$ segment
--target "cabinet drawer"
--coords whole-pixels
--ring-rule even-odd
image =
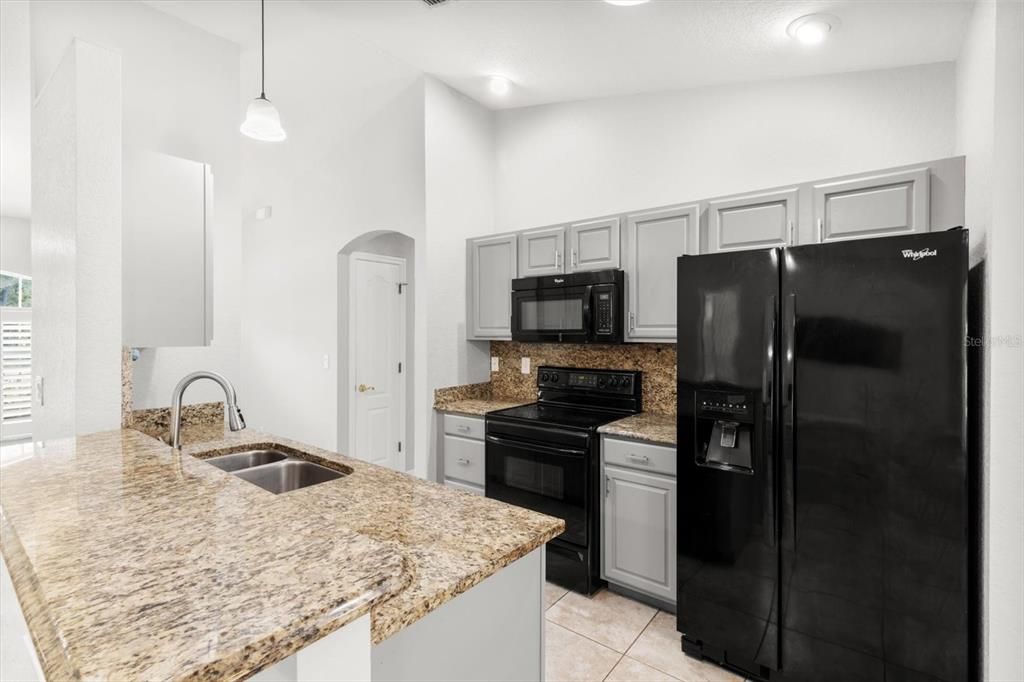
[[[483,442],[457,436],[445,435],[444,440],[444,474],[446,479],[452,478],[479,486],[484,486],[485,470],[484,464],[485,458],[485,446]]]
[[[474,485],[470,485],[462,482],[450,479],[445,479],[445,486],[479,496],[484,496],[485,492],[483,488]]]
[[[611,464],[630,468],[676,476],[676,449],[671,447],[633,441],[613,439],[605,437],[603,445],[604,449],[604,460],[606,464]]]
[[[484,420],[481,418],[446,414],[444,418],[444,430],[445,434],[453,435],[471,439],[484,440]]]

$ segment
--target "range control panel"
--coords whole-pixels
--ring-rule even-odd
[[[605,393],[619,395],[630,395],[639,394],[641,390],[641,371],[600,370],[565,368],[558,368],[542,366],[538,370],[538,389],[558,389]]]
[[[741,392],[719,391],[697,391],[695,396],[696,402],[696,417],[715,418],[731,417],[737,421],[749,422],[753,420],[754,414],[753,401],[749,395]]]

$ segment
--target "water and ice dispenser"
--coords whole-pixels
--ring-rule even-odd
[[[737,473],[753,474],[753,433],[755,425],[755,394],[734,391],[698,390],[695,396],[695,414],[697,442],[696,461],[699,465]]]

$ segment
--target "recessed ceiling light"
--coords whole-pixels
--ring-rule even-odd
[[[488,80],[488,87],[491,93],[500,96],[508,95],[511,85],[511,81],[506,77],[498,75],[491,75]]]
[[[812,14],[803,16],[790,23],[787,29],[787,35],[805,45],[815,45],[821,43],[840,26],[840,21],[836,16],[821,14]]]
[[[633,6],[647,3],[650,0],[603,0],[608,4],[616,6]]]

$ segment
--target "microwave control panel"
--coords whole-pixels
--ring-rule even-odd
[[[608,287],[594,286],[593,299],[594,313],[596,321],[595,330],[596,335],[613,335],[615,332],[614,328],[615,310],[614,296],[612,287]]]

